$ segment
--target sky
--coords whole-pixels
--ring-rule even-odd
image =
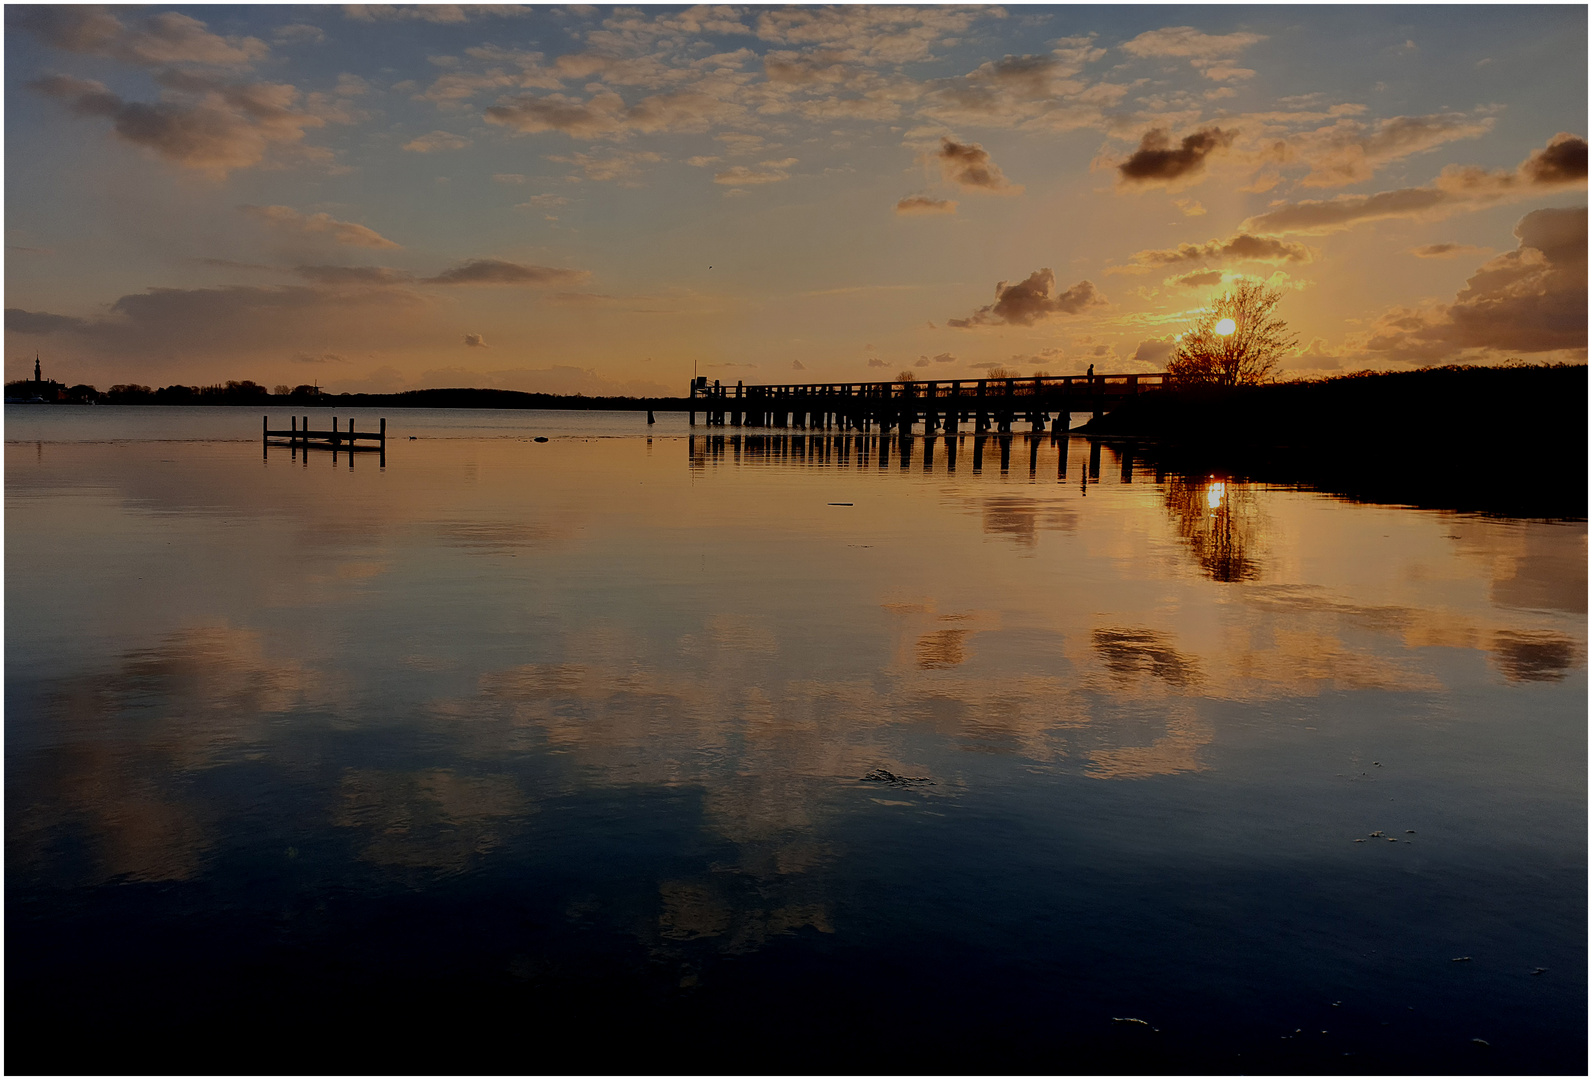
[[[751,383],[977,378],[996,364],[1028,375],[1162,370],[1178,332],[1239,277],[1267,281],[1299,343],[1282,377],[1449,364],[1586,360],[1587,7],[1583,6],[981,6],[697,7],[274,6],[113,8],[8,5],[5,10],[6,380],[30,377],[36,353],[47,376],[67,383],[210,384],[232,379],[351,392],[473,385],[557,393],[682,394],[693,375]]]

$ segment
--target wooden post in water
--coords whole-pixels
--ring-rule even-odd
[[[386,439],[386,421],[384,417],[380,421],[380,443],[384,455]]]

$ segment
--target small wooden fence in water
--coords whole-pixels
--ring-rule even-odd
[[[314,430],[309,427],[309,416],[297,417],[290,417],[290,428],[273,430],[269,426],[269,416],[263,416],[263,444],[267,449],[272,445],[288,445],[296,450],[302,448],[307,454],[310,449],[330,449],[336,455],[340,450],[349,452],[351,465],[354,451],[378,452],[385,466],[386,420],[381,417],[379,430],[375,432],[364,432],[355,430],[355,420],[349,417],[347,430],[340,430],[337,417],[333,416],[330,429]]]

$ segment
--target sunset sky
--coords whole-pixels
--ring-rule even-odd
[[[1586,7],[478,7],[474,6],[6,7],[6,379],[30,377],[36,350],[47,376],[69,383],[211,383],[233,378],[356,392],[466,385],[583,393],[682,393],[693,373],[751,382],[978,377],[990,364],[1055,374],[1159,370],[1178,331],[1237,274],[1271,280],[1301,344],[1283,375],[1456,362],[1586,359]]]

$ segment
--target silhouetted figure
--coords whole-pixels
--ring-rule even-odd
[[[1092,364],[1088,366],[1087,377],[1092,384],[1092,380],[1094,375],[1094,365]]]

